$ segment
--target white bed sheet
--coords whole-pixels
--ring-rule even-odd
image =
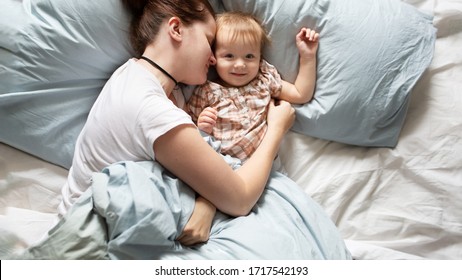
[[[0,256],[6,255],[13,252],[19,252],[28,246],[40,240],[57,220],[57,206],[61,200],[60,188],[63,185],[67,175],[67,170],[44,161],[6,145],[0,143]]]
[[[434,15],[434,25],[438,28],[434,59],[429,68],[414,88],[406,121],[396,148],[362,148],[317,139],[289,132],[283,143],[280,153],[282,161],[289,175],[311,196],[322,205],[340,230],[353,256],[358,259],[462,259],[462,55],[462,2],[458,0],[408,0],[407,2]],[[60,199],[60,188],[65,181],[67,170],[0,143],[0,254],[21,250],[41,239],[57,218],[56,208]]]

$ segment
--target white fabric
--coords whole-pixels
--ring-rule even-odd
[[[139,161],[155,159],[153,144],[157,138],[180,124],[193,124],[189,115],[177,107],[167,96],[158,80],[145,68],[134,59],[130,59],[115,72],[105,86],[91,110],[86,123],[81,133],[78,137],[72,166],[70,170],[67,183],[62,189],[63,203],[58,207],[62,215],[90,185],[91,173],[99,171],[104,167],[122,160]]]

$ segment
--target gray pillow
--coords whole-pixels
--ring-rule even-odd
[[[0,141],[56,164],[68,168],[71,164],[76,139],[87,118],[87,114],[103,86],[114,70],[129,58],[131,49],[128,42],[127,33],[129,20],[119,0],[77,1],[55,0],[18,1],[14,0],[2,0],[2,8],[0,14]]]

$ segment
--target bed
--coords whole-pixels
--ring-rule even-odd
[[[283,0],[266,3],[262,1],[211,1],[216,10],[245,10],[261,17],[274,41],[265,54],[287,80],[293,79],[296,72],[297,59],[292,40],[298,26],[315,25],[321,34],[318,64],[318,83],[313,104],[297,107],[297,122],[283,141],[279,154],[287,175],[307,196],[318,204],[337,228],[349,252],[354,259],[462,259],[462,104],[462,2],[455,0],[422,0],[388,1],[359,0],[291,1],[286,6]],[[57,208],[72,156],[74,142],[99,91],[112,72],[132,55],[125,35],[129,20],[118,1],[106,0],[88,4],[62,0],[36,1],[6,1],[8,8],[0,12],[0,257],[4,258],[21,253],[44,239],[49,229],[58,222]],[[215,258],[213,254],[201,258]]]

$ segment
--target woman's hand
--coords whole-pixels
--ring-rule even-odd
[[[215,126],[217,118],[217,114],[218,114],[217,110],[211,107],[206,107],[200,114],[197,121],[197,125],[199,129],[209,134],[211,134],[214,126]]]
[[[197,196],[195,206],[192,214],[189,220],[184,228],[182,233],[177,239],[182,245],[189,246],[199,243],[205,242],[209,239],[211,228],[212,222],[215,215],[216,210],[215,206],[208,201],[204,198],[200,196]]]
[[[294,122],[295,118],[295,110],[289,102],[283,100],[279,100],[277,106],[274,99],[272,99],[269,105],[267,120],[268,125],[268,129],[275,130],[280,133],[285,134],[292,126]]]

